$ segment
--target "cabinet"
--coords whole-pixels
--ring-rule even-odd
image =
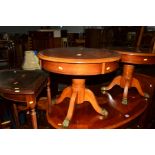
[[[100,29],[85,29],[85,46],[88,48],[98,48],[102,47],[102,30]]]
[[[93,28],[85,29],[85,46],[89,48],[104,48],[114,46],[136,46],[137,40],[139,36],[140,27],[136,26],[104,26],[106,27],[98,28]]]
[[[28,49],[31,50],[36,50],[38,51],[43,50],[48,48],[52,48],[54,47],[54,43],[53,32],[47,32],[33,31],[29,31],[28,38]]]

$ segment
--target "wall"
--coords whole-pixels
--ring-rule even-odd
[[[3,32],[12,33],[22,33],[20,34],[24,33],[28,33],[27,32],[32,30],[36,30],[40,28],[40,26],[0,26],[0,33],[5,33]]]
[[[29,31],[37,30],[41,28],[41,26],[0,26],[0,33],[5,33],[3,32],[12,33],[22,33],[20,34],[24,33],[27,33]],[[52,28],[60,29],[60,28],[64,30],[68,30],[68,32],[73,33],[82,33],[84,31],[84,27],[82,26],[65,26],[61,27],[57,26],[50,26],[50,28],[54,29]]]
[[[27,33],[29,31],[37,30],[41,28],[43,26],[0,26],[0,33],[5,33],[3,32],[12,33],[22,33],[20,34]],[[70,33],[83,33],[86,28],[91,28],[89,27],[94,28],[92,27],[97,28],[104,28],[100,26],[48,26],[48,28],[55,29],[60,29],[60,28],[64,30],[67,30],[69,34]],[[150,26],[149,25],[148,30],[154,30],[155,32],[155,26]]]
[[[27,33],[29,31],[37,30],[41,28],[43,26],[0,26],[0,33],[5,33],[3,32],[12,33],[22,33],[20,34],[24,33]],[[55,29],[60,29],[60,28],[64,30],[67,30],[69,34],[70,33],[83,33],[84,31],[84,29],[91,27],[89,26],[48,26],[48,28]],[[94,27],[96,28],[100,28],[102,27],[96,26]]]

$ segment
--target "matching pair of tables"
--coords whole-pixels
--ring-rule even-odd
[[[50,91],[48,93],[48,98],[49,104],[47,112],[47,118],[49,123],[56,128],[117,128],[129,122],[140,115],[147,109],[149,94],[144,92],[150,89],[145,87],[142,89],[141,83],[134,75],[135,64],[155,64],[155,54],[147,52],[132,49],[120,50],[83,48],[79,47],[77,48],[71,47],[73,48],[61,48],[49,49],[39,52],[38,56],[40,60],[40,63],[43,69],[49,72],[57,73],[67,75],[72,75],[72,85],[65,88],[53,104],[51,104]],[[21,73],[15,70],[13,71],[0,71],[0,92],[3,97],[17,101],[27,102],[27,107],[31,109],[31,112],[33,128],[37,128],[37,123],[35,110],[36,102],[36,98],[45,85],[47,87],[47,77],[42,72],[36,75],[32,72],[29,76],[26,72]],[[105,86],[101,88],[102,94],[102,99],[97,100],[93,92],[85,86],[85,77],[106,74],[115,71],[119,66],[119,61],[124,62],[123,74],[116,77],[114,79],[109,86]],[[135,87],[139,93],[135,93],[133,89],[128,96],[128,89],[131,87]],[[122,88],[116,87],[111,89],[116,85],[120,86]],[[27,75],[30,82],[26,80]],[[66,103],[66,98],[70,99]],[[49,83],[48,85],[48,90],[49,90]],[[140,97],[144,95],[144,98]]]

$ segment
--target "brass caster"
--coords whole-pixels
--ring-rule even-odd
[[[144,92],[144,97],[149,98],[150,98],[149,94],[145,93]]]
[[[106,89],[107,91],[106,87],[101,87],[101,92],[104,94],[106,94]]]
[[[128,103],[128,102],[127,98],[123,98],[122,100],[122,104],[127,105]]]
[[[63,128],[67,128],[69,126],[70,120],[66,119],[63,121],[62,127],[63,125]]]
[[[106,117],[108,116],[108,111],[106,109],[102,109],[102,115]]]

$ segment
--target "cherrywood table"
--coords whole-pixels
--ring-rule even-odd
[[[109,90],[113,87],[113,86],[118,85],[123,88],[124,88],[122,103],[125,104],[129,103],[128,102],[127,98],[128,94],[128,89],[131,87],[135,87],[141,96],[149,97],[149,95],[148,93],[144,93],[144,91],[142,90],[140,82],[134,77],[134,73],[135,65],[138,64],[140,65],[144,64],[148,65],[155,64],[155,53],[151,53],[151,51],[147,51],[142,49],[141,50],[133,48],[122,48],[116,49],[113,48],[114,51],[121,54],[121,62],[124,63],[123,70],[123,74],[116,77],[113,80],[110,84],[110,85],[106,87],[101,87],[102,91]],[[145,90],[146,92],[148,91],[146,90]],[[149,67],[148,68],[149,70]]]
[[[129,95],[129,98],[128,103],[130,104],[125,105],[121,103],[122,99],[122,89],[118,86],[114,87],[110,90],[107,93],[107,91],[103,94],[99,91],[100,87],[100,84],[98,85],[93,86],[94,92],[98,92],[96,96],[96,98],[100,106],[106,108],[108,111],[108,115],[109,116],[105,117],[95,112],[89,103],[90,102],[86,102],[83,104],[76,105],[75,108],[74,114],[70,122],[69,129],[99,129],[128,128],[147,128],[149,117],[147,114],[151,114],[150,113],[149,109],[152,109],[153,101],[152,103],[152,98],[154,94],[155,87],[153,78],[145,75],[138,74],[134,76],[142,83],[142,87],[143,89],[147,89],[149,94],[150,94],[150,98],[142,98],[136,90],[137,89],[131,88]],[[62,122],[68,109],[68,99],[66,98],[63,102],[63,104],[57,105],[52,105],[51,107],[51,111],[47,116],[48,122],[55,128],[62,128]]]
[[[21,102],[26,103],[26,109],[30,109],[32,121],[33,128],[37,128],[37,121],[36,114],[35,110],[37,97],[43,89],[45,87],[46,87],[48,80],[48,74],[42,71],[38,70],[33,71],[23,70],[1,70],[0,73],[0,95],[5,98],[9,100],[11,100],[15,102]],[[18,125],[19,127],[19,123],[15,123]],[[18,119],[17,115],[19,114],[15,114]],[[14,120],[17,122],[18,122],[18,120]]]
[[[85,80],[84,76],[93,75],[105,74],[113,71],[117,69],[118,67],[118,61],[120,58],[120,54],[112,52],[112,51],[104,49],[97,49],[72,47],[70,48],[57,48],[44,50],[40,52],[39,52],[38,56],[40,59],[41,67],[50,72],[58,73],[68,75],[73,75],[74,77],[72,80],[72,86],[65,88],[59,98],[56,99],[56,103],[58,104],[62,102],[66,97],[70,98],[68,112],[67,110],[67,115],[64,120],[62,125],[67,128],[72,117],[75,106],[75,103],[80,104],[84,102],[84,101],[88,101],[92,106],[95,110],[98,113],[102,115],[107,116],[108,114],[107,110],[103,108],[104,109],[101,108],[96,100],[94,93],[89,89],[85,88]]]

